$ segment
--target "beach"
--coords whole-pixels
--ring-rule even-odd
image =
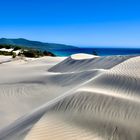
[[[67,57],[49,57],[49,56],[37,58],[31,58],[13,59],[8,56],[0,56],[0,140],[75,140],[140,140],[140,56],[130,55],[126,55],[122,56],[118,55],[114,56],[98,56],[86,54],[77,54]]]

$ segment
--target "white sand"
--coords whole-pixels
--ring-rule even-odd
[[[0,51],[4,51],[9,52],[13,51],[13,49],[11,49],[1,48]]]
[[[100,57],[96,57],[84,54],[78,54],[68,58],[46,57],[35,59],[17,60],[1,64],[0,65],[0,140],[75,140],[140,140],[140,57],[122,56]]]
[[[0,64],[8,62],[12,60],[12,56],[6,56],[0,55]]]
[[[71,56],[71,58],[76,60],[89,59],[96,57],[100,57],[98,56],[88,54],[80,53],[79,54],[75,54]]]

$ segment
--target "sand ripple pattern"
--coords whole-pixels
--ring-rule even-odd
[[[59,92],[59,94],[47,102],[33,109],[5,128],[0,130],[0,140],[66,140],[64,139],[71,140],[140,140],[140,56],[112,56],[110,57],[106,57],[96,58],[85,60],[74,60],[71,58],[69,58],[52,67],[49,71],[54,74],[48,76],[48,80],[42,80],[42,84],[49,88],[50,85],[53,85],[52,89],[48,89],[50,93],[54,94]],[[24,96],[30,95],[31,90],[27,91],[21,88],[21,93],[25,92]],[[2,89],[4,94],[6,88],[4,87],[0,89]],[[13,95],[12,90],[11,91],[10,96]],[[44,93],[44,97],[48,94]]]
[[[71,57],[70,57],[63,61],[53,67],[48,70],[51,72],[60,72],[64,73],[69,72],[84,71],[94,69],[109,69],[122,62],[130,58],[135,57],[133,56],[115,56],[117,57],[111,56],[108,56],[104,57],[97,57],[89,59],[79,60],[72,59]]]

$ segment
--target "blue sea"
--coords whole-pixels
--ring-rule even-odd
[[[53,54],[54,53],[59,56],[69,56],[73,54],[80,53],[95,54],[100,56],[104,56],[119,55],[140,55],[140,48],[78,48],[74,49],[70,49],[66,50],[66,49],[57,50],[53,50]]]

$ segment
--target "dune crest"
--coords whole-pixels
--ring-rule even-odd
[[[81,53],[77,54],[71,55],[71,58],[75,60],[77,60],[90,59],[95,57],[99,57],[99,56],[87,54]]]

